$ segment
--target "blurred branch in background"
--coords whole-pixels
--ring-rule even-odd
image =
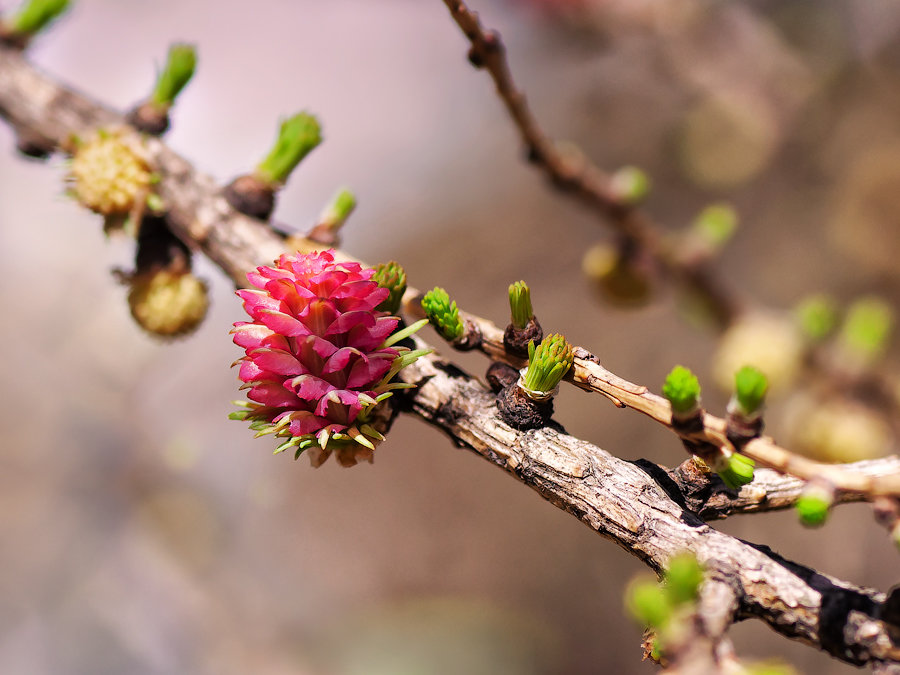
[[[700,297],[720,328],[728,326],[740,312],[739,302],[719,279],[714,279],[702,261],[687,262],[679,258],[649,216],[638,208],[639,195],[635,195],[632,186],[637,177],[627,180],[624,185],[595,165],[575,146],[560,147],[542,131],[528,105],[524,94],[515,86],[506,56],[506,49],[497,31],[485,31],[478,18],[461,0],[444,0],[453,18],[471,43],[469,59],[473,66],[487,70],[495,83],[497,91],[518,129],[527,153],[527,159],[545,172],[553,185],[562,191],[571,193],[600,215],[629,242],[637,246],[676,282]]]
[[[533,431],[517,432],[497,419],[495,397],[451,362],[432,356],[405,371],[404,378],[419,385],[407,401],[412,410],[610,539],[658,571],[665,570],[678,552],[692,551],[705,569],[707,580],[696,607],[700,630],[697,641],[709,640],[701,653],[671,646],[672,672],[694,672],[691,668],[723,668],[733,660],[723,636],[731,621],[760,617],[781,634],[800,639],[850,663],[881,666],[900,659],[893,635],[898,620],[892,613],[895,597],[833,579],[784,559],[766,549],[712,530],[701,521],[724,517],[730,513],[764,511],[809,502],[811,486],[825,511],[834,504],[859,499],[876,500],[877,515],[895,536],[900,515],[896,500],[898,473],[896,458],[852,465],[824,465],[789,452],[765,437],[748,436],[738,444],[732,436],[732,410],[727,420],[696,410],[699,428],[678,427],[670,402],[608,371],[587,349],[575,348],[572,382],[603,394],[618,406],[632,407],[677,432],[689,450],[702,454],[705,445],[730,454],[737,450],[783,472],[810,480],[810,484],[763,470],[739,490],[724,490],[721,481],[690,459],[670,473],[650,462],[626,462],[565,433],[553,423]],[[276,257],[287,245],[284,235],[270,225],[230,208],[215,180],[198,172],[159,140],[140,138],[127,128],[123,117],[37,73],[17,51],[28,41],[14,35],[0,51],[0,112],[19,133],[21,149],[78,153],[98,131],[100,143],[119,135],[154,172],[152,193],[160,202],[154,205],[143,191],[137,195],[153,213],[143,218],[164,220],[165,265],[190,273],[189,251],[166,238],[172,233],[191,248],[200,248],[239,285],[244,285],[246,272]],[[603,193],[616,181],[585,163],[587,173],[569,173],[571,166],[538,129],[513,84],[496,34],[485,32],[462,4],[445,1],[473,42],[474,61],[489,68],[525,139],[548,173],[565,177],[618,224],[626,238],[658,245],[659,234],[635,235],[634,209]],[[478,339],[454,335],[453,347],[479,347],[492,357],[520,367],[524,358],[509,351],[500,329],[485,320],[465,313],[461,318]],[[886,336],[869,345],[869,337],[886,323],[871,306],[863,320],[863,351],[879,352]],[[342,216],[322,216],[331,243],[355,200],[343,198]],[[293,237],[290,246],[313,250],[323,243]],[[418,313],[418,291],[408,289],[407,313]],[[287,175],[272,179],[271,200]],[[317,137],[297,152],[301,157],[319,142]],[[122,212],[140,221],[143,214],[128,207]]]

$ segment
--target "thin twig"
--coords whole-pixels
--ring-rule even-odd
[[[807,480],[827,480],[839,491],[858,496],[873,498],[881,495],[900,496],[900,467],[889,463],[893,470],[888,473],[866,473],[847,469],[842,464],[827,464],[804,457],[778,445],[769,436],[762,436],[745,444],[739,451],[763,466]],[[565,379],[582,389],[602,394],[618,407],[626,407],[640,412],[677,433],[671,422],[671,406],[666,399],[649,391],[648,387],[633,383],[611,372],[602,366],[598,357],[581,347],[576,347],[574,364]],[[503,331],[490,321],[461,311],[460,316],[475,323],[484,337],[480,349],[493,359],[505,362],[517,368],[527,366],[527,360],[507,352],[503,344]],[[699,431],[682,437],[689,440],[705,442],[720,448],[733,449],[726,435],[726,420],[706,412],[703,419],[704,427]],[[406,311],[413,316],[425,316],[415,289],[410,289],[404,299]]]
[[[805,480],[770,469],[757,469],[754,473],[753,481],[736,492],[727,488],[715,475],[700,470],[692,459],[688,459],[668,473],[682,493],[687,507],[706,521],[721,519],[738,514],[788,509],[794,506],[808,484]],[[900,458],[893,456],[884,458],[840,465],[842,471],[855,472],[871,477],[890,475],[900,472]],[[864,494],[842,491],[835,494],[835,504],[864,501],[869,498]]]

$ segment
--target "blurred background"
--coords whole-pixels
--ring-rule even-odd
[[[44,69],[123,110],[146,95],[170,42],[189,41],[198,45],[199,71],[175,108],[169,144],[223,183],[250,168],[270,146],[278,119],[304,108],[321,116],[326,140],[292,176],[275,217],[304,232],[339,185],[349,185],[361,202],[344,231],[344,248],[369,262],[399,260],[416,288],[444,285],[464,309],[506,323],[508,283],[525,278],[544,327],[593,350],[612,371],[658,390],[668,369],[680,362],[699,373],[708,409],[722,413],[728,397],[714,384],[733,359],[764,359],[784,381],[772,394],[770,432],[822,456],[851,459],[893,452],[896,414],[835,396],[835,388],[802,379],[803,337],[789,311],[811,293],[828,293],[841,308],[866,295],[896,308],[900,236],[900,7],[888,0],[714,2],[699,0],[471,0],[486,24],[503,32],[515,76],[549,134],[578,144],[603,168],[638,165],[653,178],[647,209],[676,237],[711,203],[732,203],[741,224],[713,263],[724,284],[757,310],[752,326],[722,337],[679,295],[659,283],[630,304],[581,272],[584,251],[615,245],[601,221],[551,189],[529,165],[488,77],[467,64],[467,43],[440,0],[155,0],[81,0],[29,53]],[[64,161],[41,164],[18,157],[10,129],[0,124],[0,301],[5,380],[0,432],[0,673],[258,674],[262,675],[647,673],[656,667],[641,661],[640,630],[622,610],[623,589],[644,566],[513,480],[411,416],[400,418],[372,464],[342,470],[333,460],[318,470],[271,451],[273,444],[225,418],[239,392],[229,328],[243,316],[230,281],[203,259],[195,270],[211,284],[211,312],[196,335],[162,344],[136,327],[111,269],[131,266],[133,242],[104,238],[99,219],[64,196]],[[791,513],[736,517],[715,526],[854,583],[886,589],[897,581],[897,552],[864,505],[840,507],[823,530],[805,530]],[[678,440],[636,413],[617,410],[602,398],[563,388],[556,417],[568,430],[622,457],[675,465],[685,458]],[[759,622],[744,622],[730,631],[742,658],[784,658],[801,672],[848,673],[856,670],[779,637]],[[890,375],[892,353],[883,345],[865,366]],[[483,374],[487,361],[471,353],[457,359],[474,374]],[[835,419],[844,426],[812,437]]]

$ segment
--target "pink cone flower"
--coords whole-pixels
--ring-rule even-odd
[[[335,262],[333,250],[306,254],[282,255],[273,267],[260,267],[247,278],[256,289],[236,291],[252,321],[234,323],[234,342],[247,352],[238,362],[249,401],[240,403],[246,410],[232,414],[232,418],[249,420],[257,435],[271,434],[289,439],[278,446],[276,452],[296,447],[296,456],[308,449],[314,467],[322,464],[334,449],[342,465],[353,465],[360,459],[371,461],[373,446],[384,437],[369,424],[375,404],[391,395],[390,390],[407,386],[401,383],[389,384],[390,377],[422,353],[391,345],[410,334],[418,325],[391,336],[400,319],[375,309],[390,293],[371,279],[375,271],[353,262]]]

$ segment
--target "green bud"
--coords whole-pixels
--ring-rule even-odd
[[[320,126],[318,120],[313,115],[306,113],[299,113],[285,120],[281,123],[278,137],[268,156],[257,166],[257,173],[262,180],[274,186],[283,184],[294,169],[305,156],[321,143],[322,139]]]
[[[345,188],[341,188],[334,196],[331,202],[321,214],[319,220],[319,224],[328,227],[333,233],[340,229],[357,205],[356,199],[353,193]]]
[[[663,395],[668,399],[672,407],[674,416],[685,416],[695,413],[699,408],[700,394],[701,390],[698,379],[689,369],[679,365],[673,368],[666,378],[662,390]]]
[[[47,27],[51,22],[59,16],[68,8],[69,0],[28,0],[9,21],[8,24],[13,32],[19,35],[30,36],[37,34]]]
[[[465,332],[463,323],[459,317],[456,302],[451,302],[448,293],[442,288],[436,287],[431,291],[427,292],[422,301],[423,308],[430,323],[444,339],[452,342],[462,337]]]
[[[755,463],[753,460],[734,451],[728,459],[728,464],[726,468],[718,472],[718,474],[725,484],[730,488],[736,490],[742,486],[749,483],[753,480]]]
[[[524,379],[524,387],[531,391],[542,392],[552,392],[571,367],[574,361],[574,352],[572,348],[563,336],[558,334],[551,334],[543,339],[539,346],[535,347],[534,342],[529,343],[529,363]]]
[[[698,597],[699,589],[704,577],[704,572],[694,553],[684,552],[673,557],[669,562],[669,566],[665,573],[666,589],[672,604],[676,606],[694,601]]]
[[[166,107],[172,105],[178,95],[191,79],[195,71],[196,63],[196,51],[194,46],[186,44],[174,44],[169,49],[165,66],[159,75],[150,100],[155,104]]]
[[[650,278],[643,266],[623,255],[621,246],[602,243],[589,247],[582,260],[582,271],[595,285],[596,290],[600,293],[604,300],[621,307],[635,307],[643,305],[650,299],[653,290]]]
[[[735,395],[740,411],[746,415],[753,415],[761,409],[768,389],[768,380],[765,374],[753,366],[744,366],[735,374]]]
[[[534,315],[530,297],[530,290],[527,284],[523,281],[519,281],[509,285],[509,299],[511,311],[512,324],[518,329],[521,330],[525,328]]]
[[[834,491],[820,484],[810,483],[805,488],[795,505],[801,523],[808,527],[819,527],[825,523],[834,500]]]
[[[622,202],[629,205],[637,204],[645,199],[651,188],[651,180],[647,174],[639,168],[632,166],[627,166],[619,169],[611,176],[610,187],[614,195]]]
[[[665,625],[671,617],[672,609],[668,595],[658,584],[648,581],[641,581],[632,584],[626,591],[626,608],[633,617],[644,626],[656,629]]]
[[[380,287],[387,288],[390,292],[388,298],[378,305],[376,310],[396,314],[400,307],[401,301],[407,287],[407,281],[404,269],[395,260],[388,263],[380,263],[375,268],[375,273],[372,278]]]
[[[826,295],[814,295],[803,300],[795,309],[795,315],[802,330],[809,339],[815,341],[820,341],[827,337],[833,330],[837,322],[837,312],[834,301]]]
[[[881,355],[886,347],[893,323],[893,312],[890,306],[881,299],[873,297],[867,297],[854,302],[850,307],[841,332],[841,340],[848,349],[868,359],[874,359]]]
[[[706,242],[718,249],[729,241],[737,229],[738,223],[738,215],[732,206],[724,203],[710,205],[703,209],[695,219],[692,225],[693,230]]]

